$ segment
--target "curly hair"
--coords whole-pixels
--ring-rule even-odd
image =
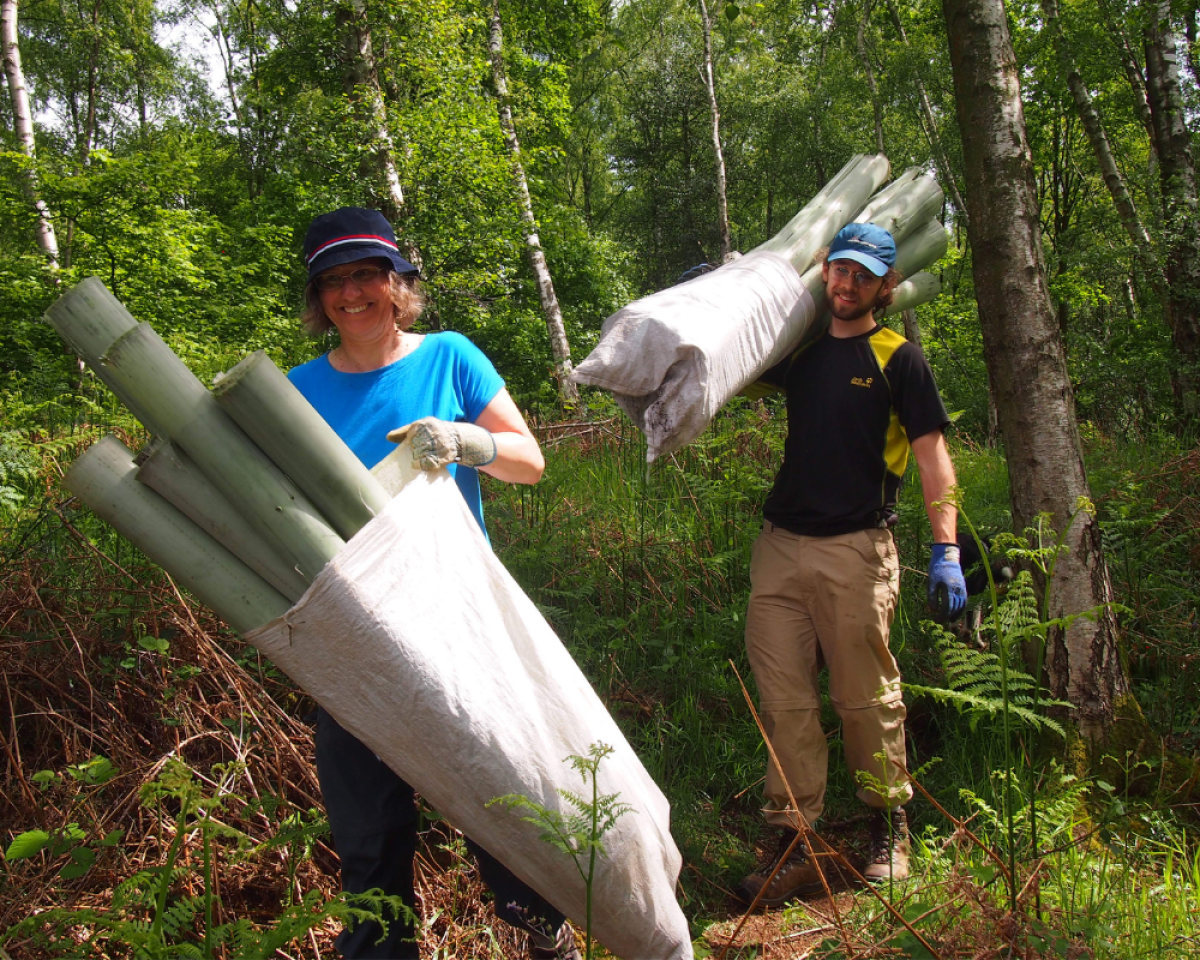
[[[896,287],[905,279],[903,273],[893,267],[889,267],[888,272],[884,277],[886,293],[881,293],[872,309],[872,313],[878,313],[892,304]],[[814,265],[826,263],[830,247],[823,247],[814,254],[813,261]]]
[[[423,311],[426,301],[424,292],[416,277],[405,277],[389,269],[388,276],[390,293],[397,327],[403,331],[411,328]],[[321,305],[319,293],[311,280],[305,287],[305,305],[300,318],[306,334],[313,337],[321,337],[330,331],[334,326]]]

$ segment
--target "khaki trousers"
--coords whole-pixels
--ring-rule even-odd
[[[851,772],[864,771],[888,787],[882,792],[860,785],[856,795],[872,808],[898,807],[912,797],[912,789],[901,773],[905,768],[904,710],[898,666],[887,645],[898,595],[899,566],[891,530],[872,529],[831,537],[810,537],[790,533],[768,522],[753,548],[750,598],[746,624],[747,650],[760,695],[760,716],[783,771],[768,759],[764,812],[769,823],[799,828],[783,778],[791,789],[799,813],[810,826],[822,815],[827,778],[828,747],[820,722],[819,669],[828,666],[831,701],[841,721],[845,756]]]

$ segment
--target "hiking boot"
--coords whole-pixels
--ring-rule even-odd
[[[876,883],[890,879],[901,882],[909,877],[909,859],[911,851],[906,812],[902,807],[889,810],[873,809],[870,824],[870,843],[863,875],[868,882]]]
[[[575,942],[574,931],[569,922],[564,922],[553,936],[545,933],[531,932],[529,936],[529,960],[583,960]]]
[[[758,903],[765,906],[777,906],[795,897],[809,896],[822,892],[824,888],[816,865],[809,856],[807,848],[803,840],[798,841],[789,856],[787,851],[796,835],[795,831],[783,828],[775,853],[766,863],[743,879],[737,887],[737,894],[745,903],[752,903],[762,890]],[[781,860],[784,861],[772,879],[772,873]]]

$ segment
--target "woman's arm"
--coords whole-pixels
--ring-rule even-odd
[[[475,424],[489,431],[496,443],[496,457],[492,462],[477,469],[502,481],[526,484],[536,483],[543,474],[545,463],[541,450],[519,410],[506,389],[501,389],[475,420]]]

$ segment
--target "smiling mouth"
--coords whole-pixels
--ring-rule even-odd
[[[356,307],[342,307],[343,312],[350,314],[357,314],[366,310],[369,306],[364,304]]]

